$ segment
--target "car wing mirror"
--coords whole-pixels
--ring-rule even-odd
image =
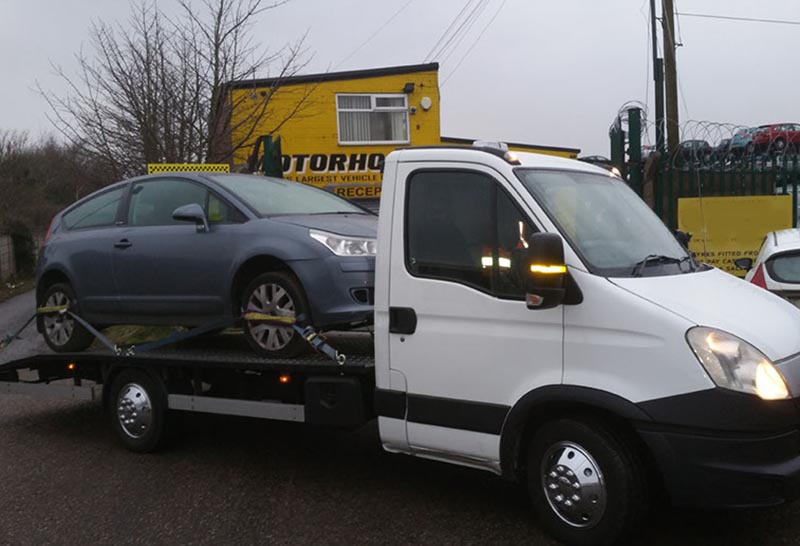
[[[692,234],[681,230],[674,230],[675,237],[678,241],[684,248],[688,249],[689,243],[692,237]]]
[[[205,213],[200,205],[193,203],[179,207],[174,211],[172,216],[174,220],[184,222],[192,222],[196,224],[198,231],[209,231],[209,224]]]
[[[547,309],[557,307],[563,303],[566,292],[567,269],[565,263],[563,242],[559,234],[552,233],[536,233],[529,238],[529,245],[525,252],[525,258],[520,262],[524,270],[520,272],[521,277],[525,279],[526,297],[526,304],[529,309]]]
[[[745,258],[741,258],[734,260],[734,264],[735,264],[737,268],[744,270],[751,270],[753,263],[753,259],[746,257]]]

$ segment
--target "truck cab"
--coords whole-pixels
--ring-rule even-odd
[[[544,526],[567,543],[611,544],[625,537],[642,520],[656,491],[664,488],[673,504],[709,508],[771,505],[796,497],[800,469],[800,415],[795,397],[800,395],[800,312],[786,301],[696,260],[642,200],[614,173],[577,161],[486,147],[405,148],[389,154],[385,163],[379,227],[375,306],[376,409],[383,444],[386,450],[483,469],[526,483]]]

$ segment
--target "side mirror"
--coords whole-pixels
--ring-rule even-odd
[[[688,249],[689,243],[692,237],[692,234],[681,230],[675,230],[674,234],[679,243],[687,249]]]
[[[174,211],[172,216],[175,221],[192,222],[196,224],[198,231],[209,231],[209,226],[208,221],[204,211],[200,205],[192,203],[179,207]]]
[[[733,261],[737,268],[744,270],[748,270],[748,271],[752,268],[753,264],[753,258],[740,258]]]
[[[563,303],[566,291],[565,287],[567,271],[564,261],[564,251],[563,242],[559,234],[549,233],[536,233],[530,237],[529,246],[521,263],[526,270],[521,273],[525,279],[526,295],[526,304],[529,309],[547,309],[557,307]]]

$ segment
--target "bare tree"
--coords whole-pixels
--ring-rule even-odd
[[[249,143],[269,111],[269,102],[283,79],[294,75],[308,63],[308,57],[303,45],[305,37],[274,52],[267,51],[253,39],[253,28],[258,16],[283,4],[286,0],[270,3],[260,0],[179,0],[181,14],[170,19],[153,0],[144,0],[135,5],[126,24],[93,23],[90,32],[90,51],[78,53],[79,71],[73,76],[58,67],[56,72],[68,85],[68,94],[56,97],[40,89],[51,108],[50,120],[70,141],[105,164],[118,178],[143,172],[146,163],[175,162],[231,162],[234,152]],[[263,77],[275,78],[276,84],[266,92],[234,101],[225,83]],[[307,99],[310,90],[298,99],[301,104]]]

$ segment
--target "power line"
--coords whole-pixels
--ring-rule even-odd
[[[453,19],[450,24],[444,32],[436,43],[425,57],[423,62],[427,62],[431,59],[433,54],[442,43],[447,35],[448,35],[453,28],[457,22],[466,11],[470,5],[474,0],[468,0],[459,12]]]
[[[442,87],[457,70],[472,50],[478,43],[484,34],[502,10],[508,0],[503,0],[502,2],[492,17],[479,34],[476,39],[461,58],[451,72],[447,76],[441,84]]]
[[[775,24],[800,25],[800,21],[781,20],[769,19],[738,17],[718,15],[708,14],[686,13],[677,13],[675,14],[684,17],[690,17],[727,20],[750,22],[755,22]]]
[[[375,31],[364,41],[334,67],[334,69],[339,67],[359,51],[366,45],[385,28],[402,12],[415,0],[409,0],[399,9]]]
[[[460,50],[460,46],[482,14],[492,0],[485,0],[483,4],[480,5],[479,9],[471,14],[471,19],[464,27],[459,37],[452,44],[445,54],[444,51],[440,52],[440,61],[443,65],[447,62],[451,55]]]
[[[441,57],[454,41],[458,37],[464,32],[470,28],[479,14],[483,11],[490,0],[478,0],[478,2],[442,46],[434,53],[429,54],[430,60],[434,60],[439,57]]]

